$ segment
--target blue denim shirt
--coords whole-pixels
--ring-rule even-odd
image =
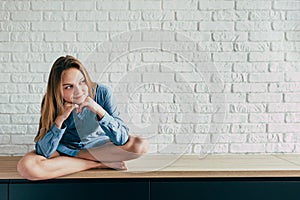
[[[42,139],[37,142],[35,146],[37,155],[38,154],[48,158],[56,151],[71,156],[76,156],[81,149],[87,149],[103,145],[110,140],[116,145],[123,145],[127,142],[129,129],[119,116],[116,104],[114,103],[111,90],[106,86],[99,84],[97,84],[96,94],[94,99],[106,112],[103,118],[98,122],[97,115],[85,107],[81,113],[77,113],[73,110],[69,117],[64,121],[61,129],[54,124],[50,130],[45,135]]]

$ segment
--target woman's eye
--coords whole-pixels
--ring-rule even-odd
[[[67,86],[63,89],[71,89],[72,86]]]

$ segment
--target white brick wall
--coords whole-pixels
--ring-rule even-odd
[[[33,148],[33,139],[37,131],[39,119],[40,103],[44,93],[50,67],[57,57],[68,54],[76,56],[85,64],[94,80],[112,86],[123,117],[133,134],[142,135],[150,140],[150,153],[189,153],[196,154],[219,153],[299,153],[300,107],[300,2],[296,0],[264,0],[260,1],[244,0],[96,0],[79,1],[59,0],[24,0],[20,1],[0,0],[0,155],[22,155]]]

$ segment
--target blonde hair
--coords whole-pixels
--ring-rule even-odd
[[[79,60],[74,57],[69,55],[60,57],[56,60],[52,66],[49,76],[48,81],[46,92],[43,98],[41,105],[41,115],[39,125],[39,129],[37,134],[34,140],[36,142],[43,138],[48,131],[49,131],[53,124],[57,116],[62,114],[64,101],[63,99],[61,82],[62,78],[62,75],[64,71],[71,68],[75,68],[79,70],[83,75],[86,81],[88,88],[89,95],[94,98],[96,91],[96,83],[91,81],[91,79],[87,71],[83,65]]]

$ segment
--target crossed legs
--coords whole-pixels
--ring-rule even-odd
[[[95,148],[87,150],[81,150],[76,157],[61,156],[56,152],[48,159],[42,156],[36,154],[34,150],[28,153],[18,162],[17,169],[21,176],[27,179],[32,180],[41,180],[54,178],[65,175],[89,169],[96,168],[107,168],[126,169],[124,161],[133,159],[137,158],[146,153],[148,145],[146,141],[139,137],[130,136],[128,141],[125,145],[121,146],[116,146],[110,142],[100,147]]]

